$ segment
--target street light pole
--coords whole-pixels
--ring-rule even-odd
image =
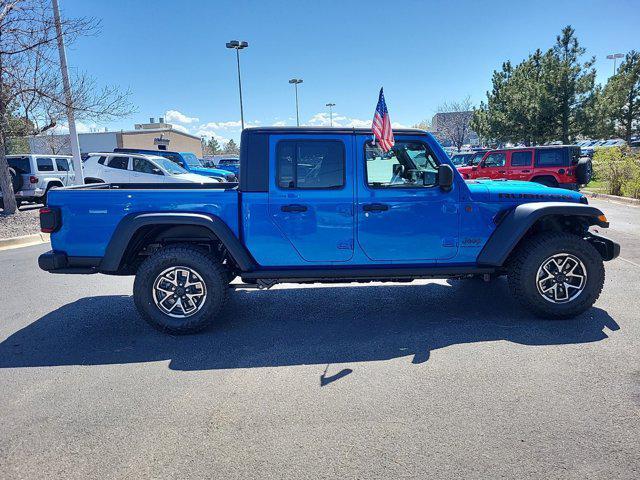
[[[294,84],[295,88],[296,111],[297,126],[299,127],[300,126],[299,119],[299,114],[298,93],[298,84],[303,83],[303,80],[294,78],[295,79],[290,79],[289,82],[290,84]]]
[[[75,176],[75,184],[80,185],[84,184],[83,170],[78,137],[75,122],[75,115],[70,85],[64,40],[61,24],[59,9],[58,0],[53,0],[52,2],[57,39],[61,72],[65,97],[66,109],[72,157],[73,168]]]
[[[613,75],[617,74],[616,73],[617,61],[618,58],[622,58],[625,56],[624,55],[620,53],[615,53],[617,54],[611,54],[606,57],[607,59],[614,60],[614,66]]]
[[[243,130],[244,128],[243,102],[242,94],[241,75],[240,65],[239,51],[244,48],[248,47],[248,42],[242,41],[233,40],[225,44],[227,48],[236,50],[237,62],[238,83],[239,87],[240,106],[241,122],[241,126]]]
[[[332,108],[337,104],[333,103],[327,103],[326,106],[329,107],[330,113],[330,124],[331,128],[333,126],[332,117]]]

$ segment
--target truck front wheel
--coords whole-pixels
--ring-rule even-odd
[[[134,302],[141,316],[156,329],[173,334],[186,334],[198,332],[214,323],[226,300],[228,288],[227,274],[223,266],[204,250],[188,245],[178,245],[163,248],[145,260],[137,271],[134,284]]]
[[[580,314],[592,306],[599,296],[603,287],[605,275],[602,258],[596,249],[588,242],[576,235],[563,232],[542,232],[521,243],[508,264],[508,280],[510,289],[518,301],[535,314],[544,318],[570,318]]]

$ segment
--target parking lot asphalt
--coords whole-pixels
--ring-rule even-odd
[[[487,283],[472,281],[421,281],[394,286],[304,286],[280,285],[269,291],[242,290],[233,292],[217,327],[195,336],[173,337],[157,333],[138,318],[131,296],[131,277],[52,275],[37,270],[36,259],[49,245],[0,252],[0,478],[483,478],[640,478],[640,208],[593,199],[608,216],[613,228],[602,232],[622,243],[622,257],[606,264],[606,286],[595,307],[570,321],[541,321],[522,310],[510,296],[503,280]]]

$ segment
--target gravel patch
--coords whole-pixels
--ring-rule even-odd
[[[0,211],[0,238],[3,239],[14,237],[35,234],[40,232],[39,217],[39,206],[26,205],[22,207],[15,215],[5,215],[3,211]]]

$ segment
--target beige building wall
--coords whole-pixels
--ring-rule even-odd
[[[162,138],[170,140],[165,150],[181,152],[193,152],[196,156],[201,158],[203,154],[201,142],[199,138],[173,130],[155,131],[150,131],[140,130],[142,131],[119,132],[117,141],[119,148],[140,148],[145,149],[158,150],[158,146],[154,144],[154,139],[159,138],[162,134]]]

